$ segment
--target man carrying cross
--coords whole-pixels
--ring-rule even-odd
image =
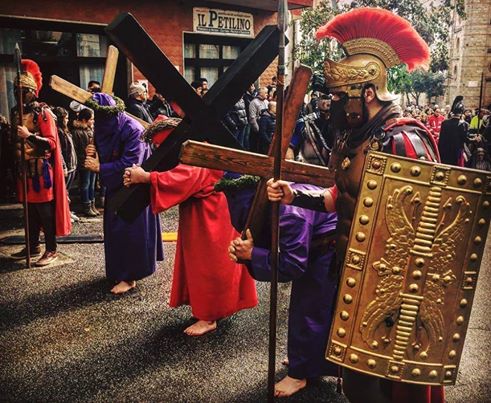
[[[141,163],[150,156],[150,147],[140,140],[143,128],[139,123],[124,113],[124,103],[119,99],[103,93],[95,93],[85,104],[95,111],[95,124],[94,133],[95,145],[88,145],[85,167],[94,172],[98,172],[102,183],[106,188],[106,205],[110,202],[115,193],[123,186],[122,176],[125,168]],[[106,273],[107,277],[116,283],[111,292],[115,294],[125,293],[136,286],[136,281],[152,274],[156,268],[156,260],[163,260],[161,233],[158,215],[153,214],[149,208],[145,208],[131,223],[125,221],[105,207],[104,212],[104,238]]]
[[[292,189],[288,182],[270,180],[268,184],[268,200],[323,211],[334,211],[338,212],[337,239],[337,269],[343,263],[361,179],[366,152],[371,149],[418,159],[438,161],[438,152],[430,134],[419,122],[411,119],[401,119],[401,109],[393,102],[395,98],[387,89],[387,68],[405,62],[409,69],[426,64],[429,57],[429,48],[407,21],[387,11],[379,9],[360,8],[338,16],[317,31],[317,39],[328,37],[337,39],[345,49],[347,57],[339,62],[326,60],[324,70],[328,90],[332,94],[331,117],[332,124],[338,132],[329,166],[336,171],[335,186],[319,192],[311,192]],[[443,388],[392,382],[344,369],[345,393],[351,402],[443,402]]]
[[[291,282],[292,286],[288,314],[288,336],[287,349],[288,375],[275,385],[275,397],[289,397],[307,386],[307,380],[323,376],[338,376],[338,366],[325,360],[324,355],[333,312],[337,287],[337,277],[330,272],[335,268],[332,262],[335,258],[334,238],[333,233],[337,222],[336,214],[303,209],[292,205],[282,205],[280,209],[280,262],[278,269],[280,282]],[[229,244],[229,257],[234,261],[244,262],[255,279],[259,281],[271,281],[271,247],[267,245],[258,245],[247,228],[246,239],[238,237]],[[243,231],[256,187],[254,182],[250,177],[244,176],[237,179],[225,179],[217,184],[216,189],[225,191],[233,225],[238,230]],[[313,185],[295,184],[296,189],[320,189]]]
[[[178,236],[170,302],[170,306],[190,305],[194,317],[199,320],[185,329],[184,333],[190,336],[200,336],[217,329],[217,320],[227,317],[240,310],[255,307],[257,303],[255,283],[244,266],[230,261],[227,256],[226,246],[230,239],[238,235],[230,223],[226,199],[223,194],[214,191],[214,185],[223,175],[222,171],[180,164],[167,172],[147,172],[137,165],[125,170],[124,181],[125,187],[140,183],[150,183],[150,196],[152,211],[157,214],[179,204],[179,223]],[[146,130],[145,139],[157,146],[166,139],[180,122],[179,118],[163,119],[151,126]]]

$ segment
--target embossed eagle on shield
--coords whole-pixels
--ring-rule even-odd
[[[327,358],[355,370],[405,382],[432,384],[454,384],[466,331],[481,259],[491,216],[491,175],[488,173],[371,152],[367,157],[361,190],[353,223],[341,281],[336,313],[327,350]]]

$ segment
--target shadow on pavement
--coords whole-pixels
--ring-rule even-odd
[[[117,298],[108,292],[111,285],[110,281],[104,278],[100,278],[92,280],[78,283],[71,286],[64,286],[63,288],[45,293],[31,295],[19,301],[9,304],[5,304],[0,307],[0,329],[4,331],[27,324],[35,320],[56,315],[70,310],[88,306]]]

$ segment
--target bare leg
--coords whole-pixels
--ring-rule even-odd
[[[122,281],[118,283],[111,289],[111,293],[116,294],[123,294],[136,287],[136,281]]]
[[[307,381],[306,379],[298,379],[290,377],[291,376],[287,376],[275,384],[275,397],[287,397],[291,396],[302,389],[306,387]]]
[[[198,320],[198,321],[184,330],[184,333],[190,336],[200,336],[212,331],[216,330],[217,326],[217,322],[215,321],[210,321]]]

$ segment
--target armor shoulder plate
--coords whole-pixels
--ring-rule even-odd
[[[397,119],[393,119],[382,129],[383,135],[381,141],[380,149],[384,152],[401,156],[437,162],[439,161],[437,147],[430,132],[423,124],[415,119],[401,118]]]

